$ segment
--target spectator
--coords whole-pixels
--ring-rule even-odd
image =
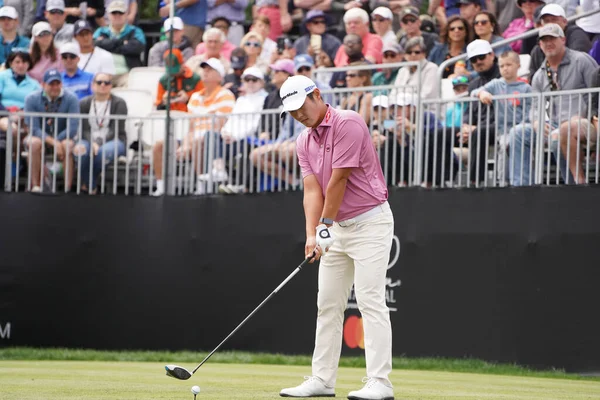
[[[415,90],[415,93],[420,93],[420,98],[425,99],[434,99],[438,97],[439,87],[439,79],[437,73],[437,65],[427,60],[426,57],[425,43],[422,37],[410,38],[406,43],[406,51],[405,60],[411,62],[418,62],[420,66],[420,76],[418,66],[410,66],[402,67],[399,72],[395,81],[395,86],[410,87],[408,90]],[[420,84],[420,92],[417,91]]]
[[[231,41],[228,35],[231,23],[227,18],[223,17],[216,17],[211,23],[211,27],[216,28],[222,31],[225,35],[227,39],[225,41],[221,49],[221,55],[226,59],[230,59],[231,53],[236,47]],[[206,53],[206,45],[203,41],[196,46],[195,53],[196,55],[200,55]],[[234,42],[234,43],[238,44],[242,37],[243,32],[238,41]]]
[[[200,195],[206,192],[205,184],[207,176],[202,173],[207,169],[204,165],[204,152],[205,146],[215,146],[208,154],[218,154],[219,149],[211,139],[213,132],[219,132],[226,121],[226,115],[230,114],[235,103],[235,96],[228,90],[223,88],[221,84],[226,70],[217,58],[212,58],[200,64],[204,70],[203,77],[204,89],[193,93],[188,103],[188,112],[202,116],[190,120],[189,134],[185,136],[182,144],[178,146],[176,153],[178,158],[186,158],[192,155],[198,176],[195,194]],[[154,170],[157,188],[153,195],[158,196],[163,195],[165,190],[162,172],[163,172],[163,141],[157,141],[153,150]],[[214,182],[221,182],[227,179],[227,174],[222,163],[216,163],[211,170],[209,177]],[[207,139],[209,143],[205,144]]]
[[[255,18],[251,27],[249,31],[258,33],[263,39],[261,49],[260,58],[264,64],[268,65],[277,60],[272,60],[272,56],[277,53],[277,43],[269,37],[270,31],[271,22],[265,15],[260,15]],[[240,42],[240,46],[244,46],[244,40],[242,37],[242,42]]]
[[[549,117],[543,129],[546,136],[549,136],[549,145],[564,180],[567,184],[575,183],[580,184],[586,183],[586,174],[580,164],[584,159],[586,146],[596,148],[597,130],[588,130],[589,122],[586,118],[588,114],[587,96],[573,95],[547,96],[545,109]],[[570,49],[565,44],[565,33],[560,25],[548,22],[539,32],[540,45],[546,57],[540,68],[535,74],[532,81],[533,92],[553,92],[588,88],[592,86],[593,73],[599,66],[588,54]],[[515,160],[523,158],[523,183],[528,183],[531,170],[529,156],[531,147],[535,144],[535,135],[526,136],[527,132],[517,131],[514,138],[515,143],[514,150],[511,154]],[[536,124],[538,117],[535,112],[532,118],[537,132],[540,128]]]
[[[546,25],[552,23],[559,25],[563,30],[566,40],[566,47],[572,50],[588,53],[592,46],[588,35],[578,26],[574,24],[568,24],[565,12],[563,8],[557,4],[548,4],[542,8],[540,15],[542,25]],[[531,51],[531,63],[530,65],[531,79],[541,66],[545,57],[539,44],[538,45]]]
[[[481,182],[485,177],[487,170],[487,161],[485,158],[485,151],[495,138],[496,131],[495,127],[496,123],[494,110],[490,105],[480,109],[474,105],[470,107],[467,102],[464,107],[465,111],[463,115],[463,127],[459,134],[463,143],[469,143],[470,147],[471,159],[469,178],[472,183]],[[469,92],[471,93],[476,89],[483,86],[492,80],[500,77],[500,72],[493,51],[489,42],[481,39],[476,39],[467,46],[467,54],[470,62],[478,76],[471,80],[469,84]],[[487,140],[483,145],[480,139]]]
[[[544,4],[542,0],[517,0],[518,7],[520,8],[524,16],[520,18],[512,20],[508,27],[503,33],[503,37],[506,38],[514,37],[534,28],[535,25],[534,20],[534,12],[537,7]],[[513,50],[518,53],[520,52],[523,41],[521,40],[517,40],[509,44]]]
[[[451,129],[451,134],[454,135],[461,130],[464,110],[464,103],[460,101],[456,101],[452,104],[448,104],[446,110],[445,126]],[[454,99],[459,100],[460,98],[469,95],[468,90],[469,78],[466,76],[458,76],[452,79],[453,91],[455,96]]]
[[[486,11],[482,11],[477,13],[474,19],[473,24],[475,34],[473,38],[485,40],[492,44],[504,40],[501,35],[494,15]],[[508,44],[494,48],[495,55],[497,56],[511,50],[510,46]]]
[[[343,42],[343,47],[340,48],[346,55],[350,64],[358,62],[367,62],[367,61],[363,53],[363,44],[359,35],[355,34],[347,34]],[[346,72],[341,71],[333,73],[330,84],[331,87],[346,87]]]
[[[262,70],[266,74],[269,64],[260,58],[263,40],[262,36],[256,32],[249,31],[244,37],[240,45],[244,50],[248,57],[246,65],[247,67],[256,66]]]
[[[111,53],[113,57],[114,61],[116,75],[113,78],[113,86],[118,87],[126,85],[129,70],[142,65],[140,54],[144,51],[146,43],[145,36],[142,30],[138,27],[127,24],[125,13],[127,10],[126,4],[121,0],[112,0],[107,10],[109,14],[109,26],[105,26],[97,29],[93,35],[95,41],[95,45]]]
[[[185,62],[194,55],[194,51],[189,40],[184,35],[183,27],[184,29],[183,21],[178,17],[174,17],[172,21],[170,18],[164,21],[164,31],[168,38],[170,30],[173,27],[173,49],[179,49],[182,55]],[[163,56],[165,51],[169,49],[169,40],[162,40],[153,45],[149,52],[148,61],[148,66],[163,67],[165,66]]]
[[[78,20],[74,26],[74,36],[78,44],[79,44],[80,52],[78,67],[83,71],[88,72],[94,75],[100,72],[103,72],[112,76],[116,73],[113,56],[107,51],[94,45],[92,26],[85,20]]]
[[[307,31],[296,40],[294,44],[297,54],[307,54],[314,58],[324,52],[328,57],[330,62],[335,59],[336,54],[341,45],[341,41],[335,36],[326,32],[328,24],[329,18],[323,11],[317,10],[312,10],[307,13],[303,22],[303,26]]]
[[[311,79],[314,66],[314,60],[310,55],[306,54],[299,54],[294,59],[294,69],[296,75],[303,75]],[[336,106],[334,98],[332,94],[324,94],[323,91],[330,91],[331,87],[326,83],[321,82],[317,80],[315,83],[317,87],[320,91],[323,99],[326,104],[330,104],[334,107]]]
[[[255,8],[252,13],[255,19],[258,15],[263,15],[271,21],[271,31],[268,37],[272,40],[275,40],[285,32],[288,32],[292,27],[292,22],[290,14],[288,10],[288,0],[255,0]]]
[[[470,26],[466,20],[458,16],[453,16],[448,19],[447,29],[441,33],[441,42],[434,47],[429,55],[428,60],[440,66],[446,60],[460,55],[466,52],[467,44],[471,42],[472,36]],[[446,67],[443,73],[443,79],[459,71],[455,71],[455,64]]]
[[[57,49],[59,48],[65,43],[73,41],[74,31],[74,25],[66,22],[65,5],[64,0],[47,0],[46,7],[45,16],[51,27],[54,37],[54,43]]]
[[[34,0],[3,0],[3,6],[7,6],[15,8],[17,12],[18,18],[20,22],[18,30],[20,36],[28,38],[31,36],[31,32],[32,26],[35,21],[35,17]]]
[[[0,64],[4,64],[9,54],[15,49],[21,49],[28,50],[30,45],[30,39],[22,36],[18,33],[19,23],[18,13],[14,7],[5,6],[0,8],[0,23],[1,31],[0,37],[3,50],[0,54]]]
[[[474,19],[477,14],[481,11],[481,0],[459,0],[458,3],[460,12],[460,16],[466,20],[469,25],[473,25]]]
[[[421,30],[422,22],[419,16],[419,10],[414,7],[407,7],[402,10],[401,16],[401,24],[402,30],[398,34],[398,43],[405,48],[408,40],[417,37],[422,37],[426,47],[426,51],[429,55],[439,38],[437,34],[433,33],[424,32]]]
[[[82,119],[82,130],[81,139],[73,149],[73,153],[77,160],[77,164],[80,169],[81,182],[81,191],[96,195],[97,187],[97,179],[107,166],[114,162],[116,157],[124,156],[126,152],[127,137],[124,119],[114,119],[110,116],[127,115],[128,111],[125,100],[111,93],[112,83],[112,76],[105,73],[97,73],[93,80],[93,94],[81,100],[80,104],[81,114],[89,114],[89,118]],[[92,167],[92,171],[90,176],[90,163]]]
[[[158,83],[157,96],[155,103],[158,109],[166,109],[167,101],[167,96],[171,96],[170,103],[170,109],[184,112],[188,112],[187,104],[193,93],[202,90],[204,87],[199,75],[194,72],[188,67],[184,63],[182,52],[178,49],[173,49],[172,56],[167,49],[163,54],[163,64],[166,65],[166,72],[160,79]],[[169,74],[173,75],[172,85],[170,90],[168,89],[169,85]]]
[[[244,35],[245,12],[248,4],[248,0],[207,0],[208,11],[207,12],[207,21],[212,21],[211,26],[224,30],[222,27],[217,26],[217,21],[222,21],[227,23],[227,30],[226,34],[228,43],[238,45]]]
[[[347,34],[355,34],[359,36],[362,42],[363,48],[362,49],[365,59],[372,63],[377,64],[381,63],[382,59],[382,53],[383,43],[380,37],[377,35],[369,33],[369,16],[363,9],[357,8],[351,8],[344,15],[345,30]],[[345,66],[349,64],[349,56],[343,47],[340,47],[334,60],[335,66],[340,67]]]
[[[66,22],[70,24],[75,24],[75,22],[81,19],[85,19],[91,26],[95,27],[102,26],[105,13],[104,0],[87,0],[86,2],[87,8],[82,8],[82,0],[65,0],[65,14],[67,15]],[[81,15],[83,10],[86,15]]]
[[[32,92],[40,89],[39,83],[35,80],[26,74],[31,65],[31,60],[30,55],[25,51],[16,49],[11,52],[6,61],[7,70],[0,72],[0,110],[19,111],[24,108],[26,96]],[[19,127],[17,123],[18,118],[11,116],[9,117],[0,117],[0,134],[4,135],[8,130],[9,121],[12,122],[12,126],[13,132],[16,136]],[[0,179],[4,179],[1,174]],[[4,151],[0,149],[0,153]]]
[[[272,72],[271,81],[273,88],[269,91],[264,103],[263,110],[273,109],[277,109],[283,106],[279,94],[279,90],[284,81],[289,77],[294,75],[294,64],[289,60],[283,59],[275,62],[270,68]],[[285,113],[281,120],[278,115],[262,115],[260,126],[262,130],[258,137],[267,140],[274,140],[280,136],[288,137],[286,134],[280,135],[281,126],[286,126],[285,122],[289,121]]]
[[[207,0],[178,0],[176,3],[176,16],[180,17],[184,24],[184,34],[191,42],[192,48],[195,49],[202,39],[207,18]],[[160,17],[165,18],[169,17],[170,13],[170,4],[171,0],[161,0],[162,5],[159,10]]]
[[[383,63],[385,64],[398,63],[404,61],[405,52],[401,45],[394,43],[386,43],[383,48]],[[396,80],[397,74],[398,76],[399,67],[395,67],[391,68],[384,68],[379,72],[375,73],[372,78],[372,85],[377,86],[392,85]],[[382,94],[386,95],[390,92],[388,89],[374,92],[375,96]]]
[[[513,151],[514,144],[512,139],[516,134],[516,130],[520,130],[519,135],[531,136],[530,113],[533,99],[519,97],[518,95],[532,92],[531,86],[518,79],[518,70],[520,66],[519,55],[511,50],[502,54],[499,58],[499,66],[501,74],[501,78],[494,79],[483,86],[471,92],[471,96],[479,98],[482,104],[489,105],[494,104],[494,108],[497,113],[496,128],[497,146],[498,178],[502,183],[505,178],[507,168],[511,168],[510,177],[512,186],[518,186],[522,183],[521,176],[521,158],[507,165],[505,159],[507,145]],[[508,95],[516,95],[513,99],[492,100],[492,96]],[[485,148],[480,155],[480,168],[484,168],[486,161]],[[530,132],[523,133],[524,129]]]
[[[495,14],[498,24],[500,31],[505,32],[510,23],[516,19],[520,19],[523,15],[523,10],[518,3],[519,0],[495,0]]]
[[[75,94],[80,101],[82,98],[92,95],[92,82],[95,76],[90,73],[82,71],[78,68],[79,56],[79,47],[77,43],[69,42],[62,45],[60,49],[61,57],[65,70],[62,74],[63,86],[64,88],[69,90]]]
[[[243,94],[239,91],[242,84],[241,76],[243,72],[246,68],[247,60],[247,56],[245,52],[242,48],[237,48],[232,51],[231,60],[231,68],[233,72],[226,75],[224,79],[224,83],[223,87],[230,90],[233,94],[237,97]]]
[[[354,70],[349,70],[346,74],[346,86],[349,88],[357,89],[341,99],[340,109],[352,110],[360,114],[368,125],[371,119],[371,112],[372,108],[371,103],[373,94],[361,89],[363,87],[368,87],[372,86],[371,77],[371,70],[367,69],[358,69]],[[362,66],[367,64],[363,62],[351,63],[350,66]]]
[[[226,38],[225,34],[220,30],[216,28],[210,28],[203,33],[203,40],[206,45],[206,52],[200,55],[194,55],[186,61],[186,65],[193,71],[202,77],[203,68],[201,66],[205,61],[211,58],[215,58],[219,60],[227,72],[230,66],[229,64],[229,60],[223,56],[221,50]]]
[[[390,43],[396,43],[396,36],[392,28],[393,15],[390,9],[386,7],[377,7],[371,14],[373,28],[376,34],[380,36],[382,40],[384,45],[389,42]]]
[[[70,191],[72,185],[74,169],[74,162],[71,153],[77,134],[79,122],[78,118],[57,118],[37,116],[32,116],[24,118],[29,128],[30,134],[23,143],[28,147],[31,182],[30,191],[35,192],[41,192],[42,144],[55,152],[57,160],[65,163],[65,190]],[[42,89],[31,93],[26,97],[24,109],[25,113],[43,113],[47,115],[55,113],[66,114],[80,114],[79,103],[76,96],[68,91],[64,91],[62,87],[62,79],[60,71],[56,69],[49,69],[44,73]]]
[[[537,35],[536,35],[523,39],[522,42],[520,54],[526,54],[530,55],[537,44],[539,39]],[[541,13],[542,9],[545,7],[545,3],[536,7],[533,14],[534,28],[542,28]]]
[[[600,36],[600,13],[596,13],[588,17],[578,19],[575,23],[587,33],[592,43],[594,43]],[[581,12],[584,13],[594,10],[598,7],[598,3],[594,0],[580,0]]]
[[[33,43],[31,46],[31,55],[32,65],[28,74],[39,82],[42,83],[45,72],[51,69],[57,69],[61,71],[65,70],[60,58],[59,50],[54,46],[53,37],[49,23],[41,21],[35,24],[32,29],[33,37]]]

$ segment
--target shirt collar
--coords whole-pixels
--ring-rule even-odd
[[[315,134],[319,136],[320,135],[319,129],[320,128],[331,127],[335,111],[336,112],[334,108],[332,108],[328,103],[327,106],[327,111],[324,118],[318,126],[314,128],[311,128],[311,131],[315,133]],[[323,128],[320,131],[323,132]]]

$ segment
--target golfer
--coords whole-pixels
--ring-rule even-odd
[[[367,377],[363,388],[349,393],[348,399],[371,400],[393,399],[393,388],[388,376],[392,368],[392,340],[389,313],[385,298],[386,274],[393,237],[394,218],[387,202],[388,193],[382,170],[367,127],[362,117],[354,111],[337,110],[325,103],[319,90],[311,79],[298,75],[287,79],[279,90],[284,110],[308,128],[297,138],[297,153],[303,176],[306,235],[305,256],[310,257],[315,251],[315,260],[321,259],[318,282],[318,310],[315,347],[312,362],[312,376],[296,387],[283,389],[279,394],[283,397],[333,397],[342,342],[344,313],[353,283],[359,309],[363,319]]]

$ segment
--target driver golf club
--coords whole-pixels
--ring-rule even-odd
[[[205,357],[195,369],[191,372],[184,368],[176,365],[165,365],[166,375],[181,380],[186,380],[190,378],[220,347],[244,325],[250,318],[282,288],[310,261],[315,257],[314,251],[310,256],[303,261],[282,283],[249,314],[234,330]]]

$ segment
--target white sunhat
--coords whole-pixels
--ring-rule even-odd
[[[283,105],[282,115],[286,112],[297,110],[302,107],[308,94],[313,92],[317,88],[315,83],[308,77],[301,75],[296,75],[288,78],[286,80],[281,87],[279,92]]]
[[[262,71],[257,67],[253,67],[252,67],[245,69],[241,77],[242,79],[247,76],[251,76],[259,79],[264,80],[264,75]]]
[[[467,47],[467,55],[469,59],[476,56],[492,53],[493,51],[491,45],[487,40],[478,39],[471,42]]]
[[[201,63],[200,66],[202,68],[206,66],[208,66],[217,71],[222,76],[220,77],[225,77],[225,69],[221,61],[215,58],[209,58],[209,59]]]

